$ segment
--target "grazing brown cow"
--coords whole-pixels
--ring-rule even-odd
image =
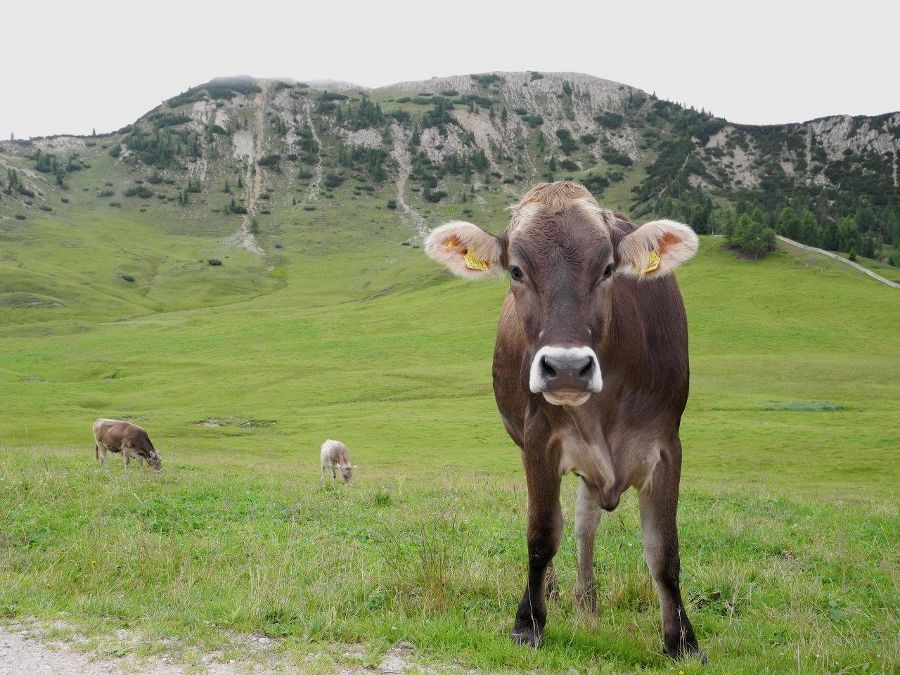
[[[351,457],[349,450],[345,444],[339,441],[328,439],[321,446],[321,468],[320,483],[324,481],[326,472],[331,471],[333,482],[336,478],[336,474],[340,473],[345,483],[349,483],[352,478],[355,465],[352,465]]]
[[[161,457],[151,442],[145,430],[138,426],[125,421],[101,418],[94,422],[92,429],[95,440],[96,456],[103,466],[107,465],[107,452],[122,453],[127,468],[133,456],[141,466],[146,459],[151,468],[157,471],[161,471]]]
[[[630,486],[638,490],[645,558],[659,591],[665,652],[675,657],[700,651],[681,598],[676,517],[681,464],[680,421],[687,400],[689,375],[686,315],[672,270],[695,254],[699,241],[690,227],[663,219],[638,227],[622,216],[600,208],[586,188],[570,181],[536,185],[513,207],[510,225],[496,237],[466,222],[452,222],[435,229],[426,240],[426,253],[458,275],[475,280],[509,272],[510,288],[503,306],[494,353],[493,378],[495,397],[506,431],[521,449],[528,490],[528,573],[525,591],[517,612],[512,637],[518,643],[540,646],[546,618],[545,595],[546,573],[559,546],[563,527],[560,493],[561,476],[571,471],[580,478],[576,507],[577,563],[576,600],[589,611],[597,608],[593,571],[594,538],[602,511],[612,511]]]

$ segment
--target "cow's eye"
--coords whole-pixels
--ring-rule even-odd
[[[611,275],[613,271],[613,264],[609,263],[606,267],[603,274],[603,280],[608,279]]]
[[[521,282],[524,278],[524,274],[519,266],[512,265],[509,269],[509,273],[512,280],[517,282]]]

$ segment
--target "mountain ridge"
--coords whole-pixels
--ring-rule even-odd
[[[900,111],[869,117],[832,116],[804,122],[775,125],[741,125],[654,96],[628,85],[586,74],[500,71],[398,83],[371,89],[340,81],[305,82],[244,76],[217,78],[173,96],[118,131],[94,136],[63,135],[0,143],[0,169],[6,169],[0,220],[22,216],[49,192],[66,189],[66,176],[89,168],[98,143],[116,156],[114,169],[127,184],[125,197],[151,193],[142,181],[159,178],[181,186],[176,199],[185,207],[190,193],[210,197],[216,190],[209,180],[259,182],[260,194],[294,190],[306,194],[300,202],[315,201],[323,189],[328,194],[352,176],[365,177],[371,190],[393,181],[400,210],[421,230],[421,221],[409,198],[418,196],[421,205],[479,200],[485,191],[498,190],[510,196],[539,181],[566,178],[581,181],[601,199],[640,218],[651,213],[685,220],[702,233],[720,230],[732,211],[751,212],[784,235],[808,244],[890,258],[900,246],[898,160],[900,152]],[[249,217],[266,215],[250,193],[236,194],[226,208]]]

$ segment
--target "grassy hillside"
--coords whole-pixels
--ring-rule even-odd
[[[552,610],[544,650],[515,649],[506,639],[524,572],[524,481],[516,449],[502,431],[490,389],[490,353],[505,284],[454,281],[424,258],[407,218],[386,205],[396,192],[389,182],[362,196],[350,180],[320,199],[294,204],[291,192],[273,189],[258,238],[265,252],[259,256],[228,242],[243,220],[239,214],[182,213],[164,199],[140,209],[92,205],[2,223],[0,331],[0,612],[8,617],[59,618],[102,639],[109,629],[127,626],[144,634],[143,651],[172,650],[187,660],[225,643],[226,629],[277,636],[284,658],[301,662],[312,651],[325,654],[319,666],[343,660],[341,644],[362,643],[367,664],[399,639],[410,641],[423,663],[499,669],[673,670],[661,651],[655,595],[640,555],[640,533],[634,496],[602,523],[597,566],[602,615],[577,617],[569,602],[574,582],[574,480],[565,481],[566,535],[558,563],[563,598]],[[700,255],[678,274],[690,317],[693,391],[683,425],[685,460],[681,513],[685,594],[712,672],[855,669],[891,671],[898,667],[897,450],[900,445],[900,322],[896,291],[838,267],[812,265],[785,252],[752,264],[720,250],[718,239],[705,237]],[[132,418],[147,428],[165,460],[161,477],[96,468],[89,426],[98,415]],[[499,188],[465,204],[409,199],[431,224],[462,215],[498,231],[510,196]],[[346,441],[359,467],[355,486],[333,490],[318,487],[318,444],[328,436]],[[69,177],[74,206],[84,172]]]

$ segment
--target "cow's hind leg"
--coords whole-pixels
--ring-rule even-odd
[[[528,531],[527,535],[528,565],[527,584],[518,608],[511,637],[515,642],[536,647],[540,646],[546,621],[546,572],[560,545],[563,527],[563,519],[559,496],[561,483],[556,468],[547,462],[547,466],[529,466],[527,471],[528,489]],[[535,458],[541,464],[545,458]]]
[[[559,601],[559,586],[558,575],[552,562],[548,566],[546,574],[546,591],[545,596],[548,601],[555,602]]]
[[[595,612],[597,607],[596,590],[593,568],[596,532],[603,510],[589,488],[582,479],[578,487],[576,507],[577,567],[577,578],[575,592],[576,604],[585,611]]]
[[[681,452],[680,442],[676,436],[672,443],[662,451],[660,459],[651,478],[644,486],[640,493],[640,511],[643,534],[644,555],[652,576],[656,582],[662,615],[664,650],[673,658],[692,655],[703,657],[682,600],[680,589],[680,559],[676,517],[680,476]]]
[[[108,459],[107,450],[105,446],[99,442],[95,442],[96,454],[98,460],[99,460],[102,467],[106,467],[108,463]]]

